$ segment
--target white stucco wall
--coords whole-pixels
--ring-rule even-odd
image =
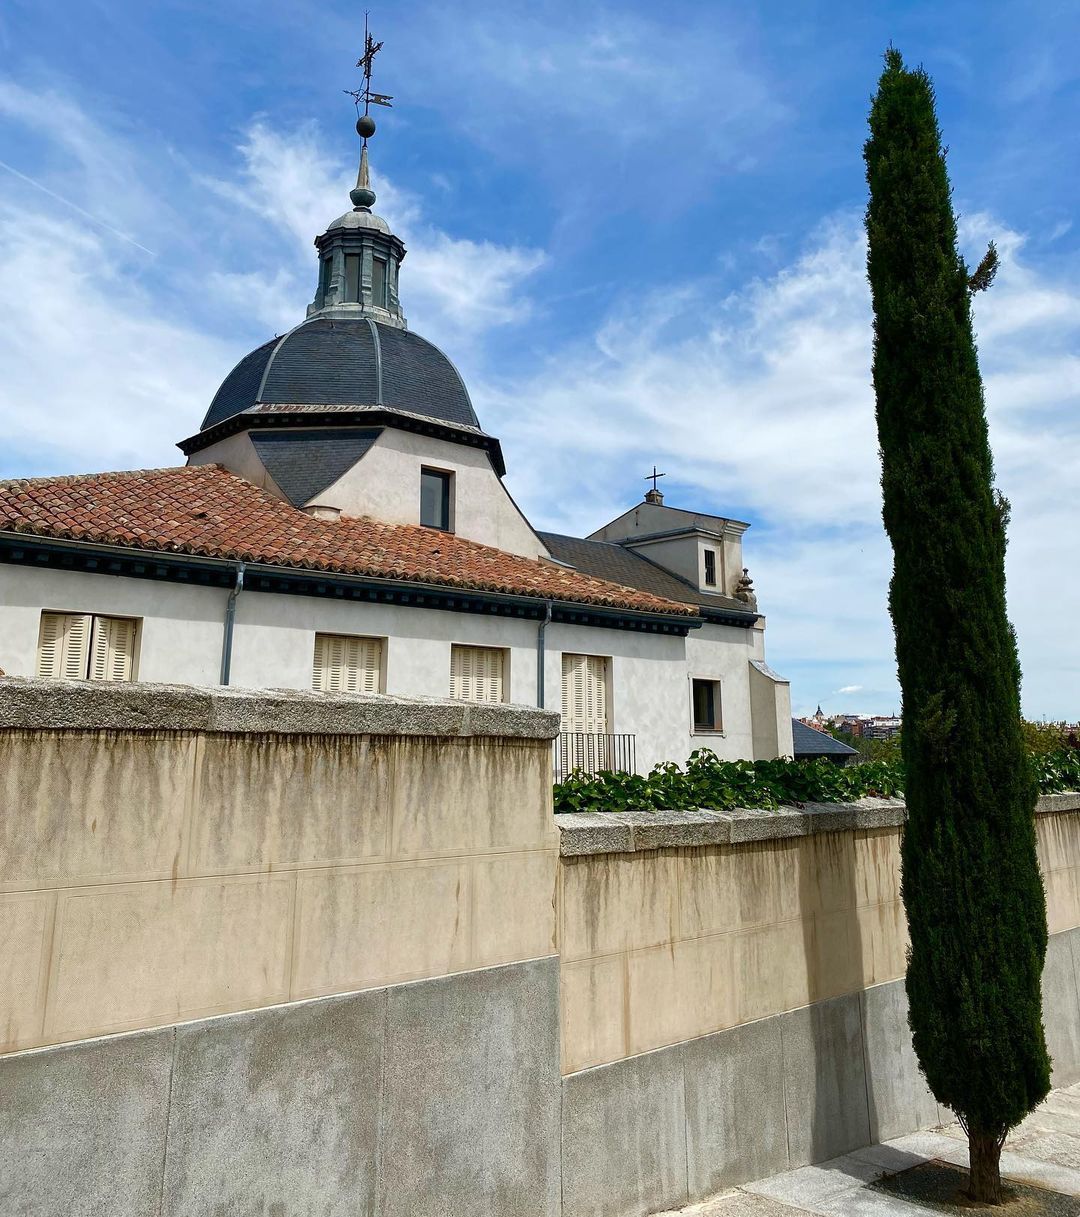
[[[191,455],[188,459],[188,465],[220,464],[278,498],[286,498],[266,469],[256,451],[247,432],[229,436]]]
[[[483,450],[387,427],[366,455],[334,483],[315,497],[312,502],[336,507],[351,516],[371,516],[390,523],[419,524],[420,476],[422,465],[453,473],[453,523],[455,534],[512,553],[533,558],[550,555],[514,503]]]
[[[658,761],[685,761],[692,749],[705,744],[727,759],[755,756],[755,739],[763,730],[773,741],[788,706],[766,705],[759,691],[764,727],[752,724],[749,660],[763,653],[762,630],[707,625],[684,638],[556,623],[548,625],[546,641],[546,701],[549,708],[560,708],[563,652],[609,656],[611,687],[610,732],[635,734],[638,770],[646,771]],[[238,598],[232,660],[232,683],[238,686],[310,688],[316,631],[384,637],[387,693],[443,697],[449,693],[451,643],[499,646],[509,649],[509,699],[535,705],[537,622],[483,615],[247,591]],[[139,617],[137,676],[143,680],[210,685],[218,683],[227,591],[146,580],[2,565],[0,569],[0,667],[10,675],[34,676],[40,617],[42,609]],[[693,675],[722,681],[724,733],[693,736],[690,685]]]
[[[0,565],[0,667],[7,675],[35,676],[41,611],[98,613],[139,618],[136,664],[137,678],[148,681],[212,685],[219,681],[223,623],[228,592],[221,589],[197,588],[150,580]]]

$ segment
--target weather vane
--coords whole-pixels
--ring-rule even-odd
[[[343,90],[354,100],[358,113],[363,102],[363,114],[358,116],[357,130],[366,145],[367,140],[375,131],[375,120],[369,116],[370,105],[374,104],[392,108],[393,96],[372,91],[371,82],[374,59],[383,46],[383,42],[375,40],[368,30],[368,13],[365,11],[365,24],[364,53],[355,65],[362,70],[363,78],[362,88],[355,90]]]

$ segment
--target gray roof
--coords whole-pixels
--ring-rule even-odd
[[[858,750],[836,739],[830,735],[810,727],[796,719],[792,719],[793,749],[796,758],[804,756],[849,755],[857,755]]]
[[[583,572],[615,583],[645,591],[670,599],[727,615],[736,613],[745,618],[748,625],[758,618],[758,614],[744,603],[731,597],[701,592],[688,581],[669,571],[633,550],[612,542],[595,541],[542,532],[539,536],[554,558]]]
[[[251,440],[260,459],[278,486],[294,505],[302,506],[344,474],[368,451],[381,432],[380,428],[323,428],[319,429],[290,429],[279,431],[252,431]]]
[[[448,423],[476,428],[480,427],[463,381],[451,362],[439,349],[414,333],[364,317],[332,318],[318,316],[250,353],[230,372],[216,394],[202,424],[203,430],[261,404],[365,406],[382,405]]]

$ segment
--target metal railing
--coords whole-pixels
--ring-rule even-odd
[[[635,735],[576,732],[562,732],[554,744],[555,781],[563,781],[571,772],[579,771],[589,774],[595,774],[605,770],[633,773],[636,767]]]

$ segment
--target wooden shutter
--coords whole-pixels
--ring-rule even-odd
[[[608,662],[607,657],[563,654],[562,707],[562,731],[607,734]]]
[[[482,702],[500,702],[504,700],[504,684],[505,652],[499,648],[464,646],[453,646],[451,652],[450,696],[455,699]]]
[[[41,617],[38,654],[37,676],[55,679],[87,679],[92,619],[89,615],[52,613],[44,612]]]
[[[316,691],[376,693],[380,692],[382,660],[382,641],[378,639],[322,634],[316,634],[313,676],[313,687]]]
[[[135,621],[130,619],[103,617],[94,617],[91,638],[89,665],[89,679],[101,681],[131,681],[133,672],[135,633]]]

